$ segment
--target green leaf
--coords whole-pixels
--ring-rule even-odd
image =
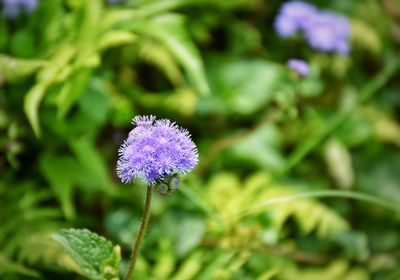
[[[46,65],[46,61],[36,60],[20,59],[4,55],[0,55],[0,73],[5,76],[6,79],[12,81],[16,80],[16,79],[28,76],[34,73],[42,67]]]
[[[307,269],[306,270],[293,267],[288,267],[280,272],[281,279],[294,280],[310,280],[315,279],[334,280],[338,279],[345,280],[365,280],[370,279],[367,271],[363,268],[359,266],[350,264],[344,260],[336,260],[329,263],[329,265],[322,267],[318,267]]]
[[[359,158],[363,160],[358,164],[359,172],[358,176],[359,180],[359,186],[361,190],[372,195],[376,198],[380,198],[392,201],[396,204],[398,211],[400,211],[399,202],[400,204],[400,190],[399,186],[400,178],[400,155],[394,151],[391,155],[390,153],[384,154],[376,154],[373,161],[370,160],[371,156],[359,156]]]
[[[203,220],[199,218],[192,217],[188,218],[189,217],[185,217],[178,222],[179,234],[176,234],[176,241],[175,245],[177,254],[179,256],[183,256],[189,253],[195,246],[199,245],[204,235],[205,231],[205,224]]]
[[[277,129],[274,125],[269,125],[256,130],[241,141],[233,145],[228,151],[231,155],[238,163],[242,163],[247,165],[252,164],[264,168],[272,170],[278,170],[282,167],[284,160],[282,155],[279,150],[281,140]],[[229,157],[229,161],[233,159]]]
[[[110,193],[112,193],[115,191],[114,184],[109,175],[106,162],[105,162],[103,157],[96,148],[93,144],[88,138],[83,137],[78,139],[75,139],[69,143],[79,163],[89,172],[93,179],[92,181],[92,185],[94,189],[98,188]]]
[[[10,50],[11,54],[16,56],[19,57],[32,57],[35,53],[36,52],[35,47],[35,42],[33,33],[32,33],[27,29],[23,29],[18,31],[10,38]]]
[[[106,122],[109,109],[110,106],[109,95],[106,91],[106,85],[103,79],[96,77],[90,79],[88,84],[87,89],[84,93],[79,100],[79,104],[82,111],[94,121],[98,124],[102,125]]]
[[[191,81],[201,94],[206,95],[210,92],[206,78],[202,61],[200,54],[196,46],[191,39],[185,27],[185,18],[175,14],[167,14],[156,17],[150,22],[146,21],[131,26],[139,32],[144,33],[152,37],[157,39],[171,52],[184,68],[187,72]]]
[[[228,57],[210,57],[207,69],[207,73],[211,89],[214,94],[204,98],[199,101],[199,110],[203,113],[218,113],[247,115],[252,114],[266,106],[273,99],[279,97],[283,102],[290,103],[293,92],[288,77],[287,69],[277,64],[262,60],[233,60]]]
[[[206,79],[202,61],[200,54],[194,43],[190,38],[185,26],[185,21],[183,17],[171,14],[158,17],[154,21],[154,25],[163,28],[159,28],[158,37],[165,45],[176,57],[176,58],[185,68],[192,81],[201,94],[208,94],[210,90]]]
[[[58,113],[58,117],[63,118],[69,111],[73,105],[79,98],[85,90],[87,86],[88,80],[90,77],[91,72],[90,69],[82,69],[74,75],[67,81],[64,84],[57,98]]]
[[[59,49],[59,50],[44,68],[37,74],[38,81],[29,91],[25,96],[24,101],[24,110],[36,136],[39,137],[41,134],[38,115],[38,109],[41,102],[47,90],[52,84],[57,82],[61,75],[64,70],[65,73],[66,66],[75,53],[75,49],[71,46],[65,45]]]
[[[222,279],[220,278],[214,278],[215,274],[223,268],[226,267],[234,256],[235,253],[230,251],[224,250],[215,250],[211,260],[209,264],[201,270],[201,272],[197,275],[196,279],[200,280],[213,279]]]
[[[50,185],[57,198],[60,202],[65,216],[69,219],[73,219],[75,216],[75,211],[74,206],[72,201],[73,189],[76,177],[81,176],[80,172],[80,167],[78,163],[72,157],[68,156],[58,156],[48,153],[41,155],[39,162],[40,169],[43,174]]]
[[[203,263],[205,259],[205,257],[202,251],[194,251],[192,254],[184,259],[182,265],[180,265],[179,269],[172,279],[177,280],[184,280],[195,279],[196,275],[200,273],[203,267]]]
[[[85,229],[82,230],[78,229],[64,229],[52,235],[53,238],[62,245],[71,258],[78,264],[84,275],[91,279],[102,280],[114,280],[119,279],[120,251],[120,246],[112,246],[111,242],[100,236]]]
[[[2,34],[2,36],[0,36],[0,49],[2,49],[2,51],[7,44],[9,39],[9,28],[8,28],[6,19],[2,17],[1,19],[0,17],[0,34]]]
[[[150,40],[142,40],[140,46],[139,54],[140,58],[153,65],[157,67],[164,72],[164,73],[175,87],[180,87],[183,83],[183,76],[179,67],[179,65],[172,53],[166,49],[161,45],[159,43],[149,39]]]
[[[159,247],[157,250],[157,261],[152,267],[152,279],[171,279],[171,273],[173,272],[177,262],[177,257],[171,249],[172,247],[172,242],[170,238],[166,237],[159,240]]]
[[[11,261],[1,254],[0,255],[0,275],[10,273],[23,275],[38,278],[40,277],[40,274],[34,270],[30,269],[26,267],[21,264]]]
[[[267,210],[271,213],[271,220],[275,230],[280,231],[285,221],[291,216],[296,219],[300,226],[302,231],[306,234],[315,229],[319,237],[325,237],[334,232],[341,231],[345,231],[348,227],[347,221],[331,209],[318,201],[310,199],[310,193],[314,195],[326,195],[323,191],[317,192],[300,192],[298,188],[287,186],[275,185],[268,175],[261,173],[255,173],[242,183],[236,175],[232,173],[219,173],[211,178],[207,190],[207,195],[211,201],[214,207],[221,215],[226,223],[230,225],[237,223],[239,218],[248,215],[253,217]],[[334,192],[334,195],[349,194],[345,192]],[[296,199],[296,203],[283,203],[283,202]],[[327,191],[330,196],[332,194]]]
[[[100,50],[104,50],[109,48],[111,47],[123,45],[132,43],[136,40],[137,36],[129,32],[125,31],[124,31],[114,30],[116,31],[111,31],[104,34],[99,38],[98,47]]]
[[[332,240],[342,246],[346,254],[350,258],[355,259],[359,261],[365,261],[370,255],[368,237],[366,233],[357,231],[349,231],[345,232],[337,232],[332,235]]]
[[[41,134],[41,133],[38,114],[38,110],[40,103],[44,96],[48,86],[47,83],[39,83],[34,86],[31,89],[26,95],[24,101],[24,110],[35,134],[38,138]]]
[[[381,53],[382,49],[382,42],[380,37],[376,30],[374,25],[369,25],[368,23],[358,19],[353,18],[351,21],[352,39],[353,43],[362,47],[366,49],[372,53],[372,54],[377,55]]]
[[[352,158],[350,153],[346,146],[342,142],[335,138],[331,138],[325,143],[324,148],[324,155],[328,170],[335,182],[339,187],[350,189],[354,182],[354,173],[352,163]]]
[[[133,115],[135,115],[135,112],[130,99],[125,95],[115,91],[109,91],[110,96],[109,100],[110,104],[110,118],[113,125],[117,127],[125,127],[125,125],[131,121]]]

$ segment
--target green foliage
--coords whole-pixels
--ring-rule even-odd
[[[2,249],[2,253],[0,257],[2,263],[0,272],[1,276],[15,273],[33,276],[40,276],[39,272],[23,265],[23,263],[32,265],[39,263],[50,265],[64,262],[64,255],[61,250],[54,245],[49,238],[51,233],[59,229],[61,225],[58,219],[62,216],[59,209],[45,204],[51,197],[47,190],[40,190],[34,185],[28,182],[21,182],[13,187],[5,180],[0,183],[0,199],[1,207],[0,218],[2,221],[2,225],[0,229],[0,245]]]
[[[191,80],[201,94],[209,94],[208,86],[204,74],[202,61],[196,47],[190,39],[185,28],[185,18],[176,14],[164,14],[164,15],[155,17],[155,18],[149,21],[134,23],[131,28],[135,31],[146,36],[149,36],[155,39],[165,47],[186,70]],[[162,59],[159,63],[163,63]]]
[[[290,97],[293,93],[293,89],[284,84],[291,82],[288,78],[288,70],[281,65],[267,62],[260,60],[241,60],[232,61],[228,58],[216,58],[214,63],[210,61],[209,69],[208,73],[210,82],[214,95],[201,101],[205,103],[200,106],[206,110],[204,113],[218,112],[228,114],[239,114],[248,115],[256,112],[279,97],[283,99],[282,95],[289,98],[284,101],[290,103]]]
[[[19,59],[10,57],[9,56],[1,55],[0,58],[0,71],[4,77],[8,80],[13,81],[19,78],[23,78],[32,74],[45,65],[45,61],[39,61]]]
[[[134,275],[135,279],[173,279],[177,280],[222,279],[352,279],[398,279],[400,266],[399,207],[400,88],[399,15],[400,5],[397,0],[373,1],[306,1],[348,17],[351,23],[351,51],[347,57],[311,50],[299,36],[288,39],[279,38],[274,29],[274,19],[283,1],[239,0],[127,0],[113,6],[102,0],[41,0],[36,10],[13,19],[0,18],[0,279],[80,279],[84,277],[115,279],[125,274],[132,242],[138,228],[145,189],[139,181],[122,187],[115,173],[118,148],[129,132],[133,115],[143,114],[172,119],[189,130],[199,148],[200,164],[194,172],[183,178],[179,191],[169,196],[154,195],[150,223]],[[310,64],[310,74],[300,78],[285,65],[291,57],[303,58]],[[89,231],[59,229],[70,228],[91,228],[121,246],[121,273],[119,273],[119,247]],[[51,238],[53,232],[66,249]]]
[[[114,280],[119,278],[120,252],[120,248],[117,246],[113,247],[111,243],[102,237],[98,236],[98,235],[87,230],[67,229],[69,230],[61,230],[57,233],[53,234],[52,237],[61,244],[74,261],[78,264],[84,275],[91,279]]]

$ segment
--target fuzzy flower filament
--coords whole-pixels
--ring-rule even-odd
[[[191,139],[189,132],[166,119],[158,120],[153,116],[138,116],[133,119],[133,124],[137,126],[130,132],[128,137],[119,149],[119,159],[117,165],[117,173],[123,183],[129,183],[135,178],[139,178],[149,185],[154,185],[158,183],[166,183],[170,182],[175,178],[192,170],[198,162],[198,152],[196,146]]]

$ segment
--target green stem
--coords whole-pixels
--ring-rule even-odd
[[[146,199],[144,210],[142,217],[139,231],[136,238],[134,246],[132,252],[128,272],[124,280],[128,280],[132,278],[131,277],[135,267],[137,257],[139,253],[140,249],[140,244],[144,237],[145,233],[148,223],[150,215],[150,211],[152,195],[152,189],[149,185],[147,188]]]

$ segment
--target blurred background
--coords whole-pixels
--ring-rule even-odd
[[[325,17],[311,24],[294,26],[304,3],[290,8],[285,1],[248,0],[0,0],[0,279],[84,279],[76,265],[49,236],[63,227],[87,228],[121,245],[123,260],[128,259],[132,242],[138,228],[146,188],[140,181],[124,186],[116,176],[117,150],[132,128],[131,119],[138,114],[168,118],[189,130],[199,149],[200,161],[195,171],[182,179],[178,191],[168,196],[155,194],[149,227],[135,274],[136,279],[264,279],[329,280],[400,279],[400,10],[400,0],[332,1],[308,1],[307,9],[333,17],[334,24]],[[306,61],[306,72],[286,64],[292,57]],[[342,45],[331,47],[327,42],[332,34],[339,34]]]

